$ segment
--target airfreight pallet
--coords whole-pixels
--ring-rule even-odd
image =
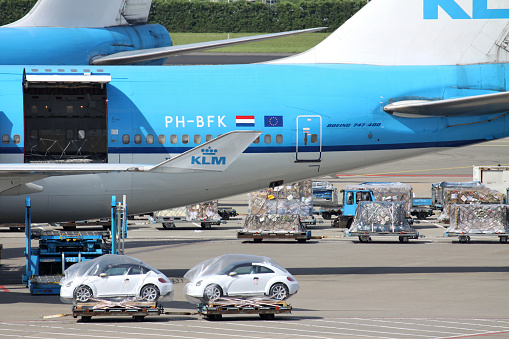
[[[291,314],[292,306],[287,304],[285,301],[273,300],[257,300],[226,298],[222,298],[207,304],[200,304],[197,306],[199,314],[203,315],[207,320],[221,320],[223,315],[257,314],[264,320],[271,320],[275,318],[275,314]]]
[[[311,239],[311,231],[295,232],[250,232],[238,231],[237,236],[238,239],[253,239],[254,242],[260,242],[265,239],[271,240],[274,239],[293,239],[299,242],[304,242]]]
[[[137,321],[142,321],[147,316],[158,316],[164,313],[162,305],[151,302],[136,301],[122,302],[100,301],[96,302],[79,303],[72,307],[72,315],[74,318],[81,317],[81,322],[88,322],[92,317],[103,316],[130,316]]]
[[[347,230],[345,230],[345,235],[350,236],[357,236],[360,242],[372,242],[372,237],[381,236],[381,237],[386,236],[398,237],[399,241],[405,243],[409,242],[409,239],[419,239],[419,232],[366,232],[368,231],[360,232],[350,232]]]
[[[461,233],[449,232],[445,232],[445,236],[449,237],[452,236],[457,236],[460,243],[468,243],[471,241],[471,237],[473,236],[478,237],[499,237],[500,244],[501,243],[507,243],[508,241],[509,233]]]

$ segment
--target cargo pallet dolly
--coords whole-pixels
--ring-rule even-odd
[[[72,309],[72,316],[75,318],[81,317],[81,322],[89,322],[91,318],[101,316],[103,317],[128,316],[132,317],[136,321],[143,321],[146,316],[175,315],[197,315],[197,313],[187,312],[165,312],[163,306],[155,302],[139,301],[132,301],[114,302],[105,300],[95,299],[95,302],[77,303]]]
[[[285,240],[293,239],[299,242],[304,242],[311,239],[321,239],[321,237],[315,237],[317,238],[311,236],[311,232],[310,230],[302,232],[268,232],[270,231],[264,232],[265,231],[259,232],[253,232],[237,231],[237,239],[253,239],[254,242],[260,242],[265,239],[269,240],[276,239],[287,239]]]
[[[346,236],[357,236],[360,242],[372,242],[372,236],[398,236],[399,241],[403,243],[408,243],[410,239],[419,239],[419,233],[415,231],[413,232],[370,232],[366,231],[356,232],[350,232],[349,230],[345,230],[344,232]]]
[[[469,243],[471,240],[471,236],[488,237],[499,237],[499,239],[500,243],[504,243],[504,244],[508,242],[509,233],[500,233],[502,232],[496,233],[461,233],[449,232],[445,232],[445,237],[450,237],[457,236],[460,243]]]
[[[291,313],[292,306],[287,304],[285,301],[275,300],[249,300],[229,298],[222,298],[207,304],[200,304],[197,306],[199,314],[203,315],[206,319],[214,321],[217,320],[221,320],[223,315],[255,314],[259,315],[261,319],[268,320],[273,320],[276,314]]]

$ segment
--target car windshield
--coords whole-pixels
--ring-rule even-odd
[[[211,259],[205,261],[191,268],[184,276],[188,280],[192,281],[199,277],[222,274],[228,274],[234,270],[239,274],[257,273],[256,271],[252,273],[252,267],[261,264],[266,264],[277,268],[286,273],[289,273],[286,269],[275,261],[267,257],[241,254],[227,254]],[[240,268],[238,273],[236,267]],[[247,273],[244,273],[244,269]]]

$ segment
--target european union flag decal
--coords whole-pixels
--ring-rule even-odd
[[[283,127],[283,116],[264,116],[264,126],[267,127]]]

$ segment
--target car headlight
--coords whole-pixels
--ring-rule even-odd
[[[200,286],[202,282],[202,280],[201,280],[197,282],[196,285],[196,286]]]
[[[72,285],[72,281],[71,281],[67,283],[66,286],[66,287],[70,287]]]

